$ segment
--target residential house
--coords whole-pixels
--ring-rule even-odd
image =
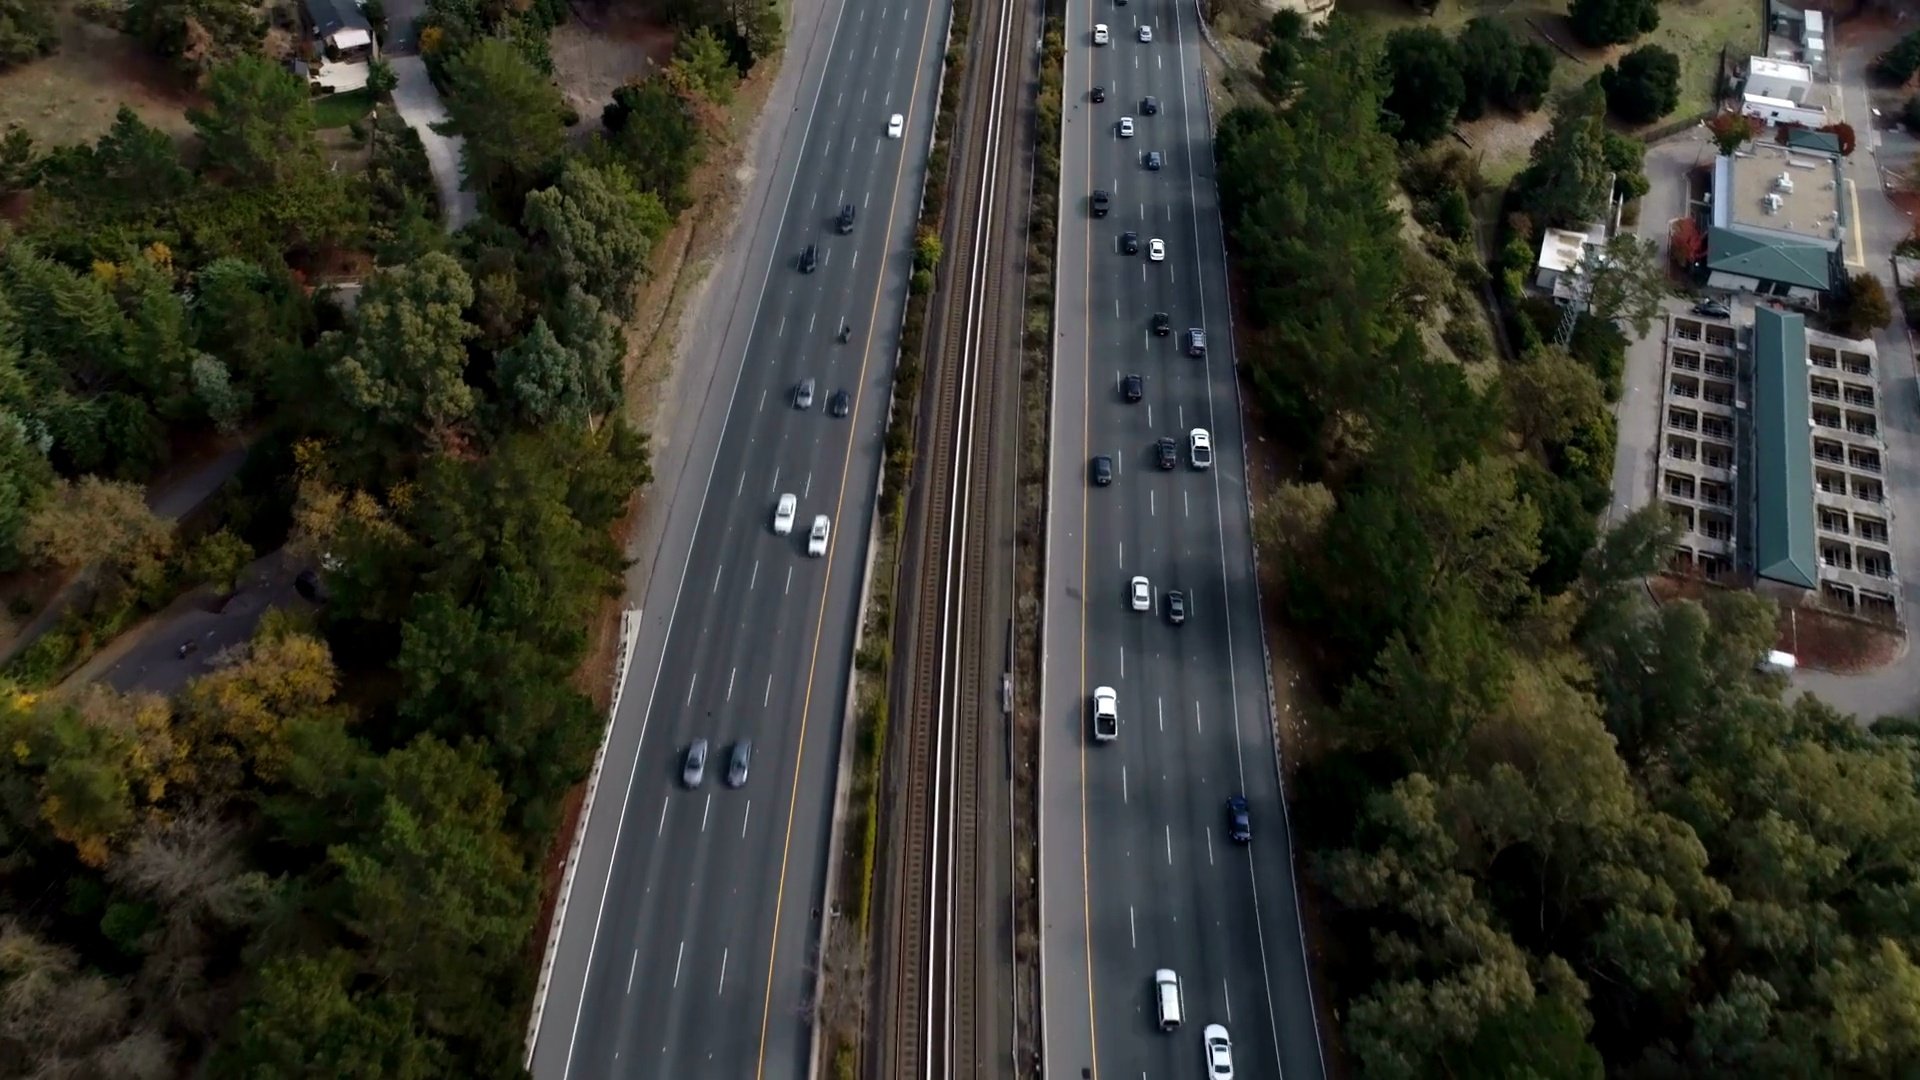
[[[355,0],[302,0],[303,21],[309,35],[306,77],[316,93],[342,92],[360,89],[367,84],[371,62],[379,57],[378,46],[370,23]]]

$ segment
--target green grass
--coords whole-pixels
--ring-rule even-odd
[[[343,127],[366,116],[375,104],[373,91],[364,87],[358,90],[327,95],[314,100],[313,105],[316,127],[323,130]]]

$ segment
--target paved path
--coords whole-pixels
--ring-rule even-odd
[[[417,55],[392,56],[390,63],[399,81],[391,95],[399,115],[420,135],[440,195],[446,227],[451,231],[457,231],[476,217],[478,212],[475,194],[462,188],[461,149],[464,140],[458,136],[441,134],[433,127],[449,117],[428,75],[424,61]]]

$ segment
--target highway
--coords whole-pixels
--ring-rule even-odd
[[[1199,1074],[1204,1025],[1224,1023],[1232,1037],[1237,1077],[1318,1080],[1325,1072],[1309,988],[1273,733],[1255,583],[1223,244],[1201,60],[1204,44],[1192,5],[1171,0],[1071,0],[1067,14],[1055,391],[1044,651],[1041,811],[1045,1074],[1154,1080]],[[1184,985],[1185,1025],[1170,1035],[1156,1028],[1152,976],[1159,967],[1174,968]],[[1097,745],[1090,740],[1089,695],[1102,684],[1119,692],[1119,740]],[[1243,848],[1226,838],[1224,801],[1238,791],[1251,802],[1253,841]],[[1210,431],[1217,461],[1209,471],[1188,464],[1189,430]],[[1130,611],[1127,584],[1137,574],[1151,579],[1153,612]],[[1179,440],[1179,467],[1157,469],[1153,442],[1163,435]],[[1176,628],[1165,616],[1166,593],[1174,588],[1188,597],[1188,621]],[[1188,326],[1206,329],[1210,354],[1189,359],[1182,336]],[[1089,485],[1090,457],[1113,457],[1112,486]],[[1120,391],[1123,374],[1144,375],[1144,398],[1130,405]],[[1113,193],[1110,216],[1092,218],[1089,195],[1096,187]],[[1152,312],[1168,312],[1172,332],[1161,338],[1149,329]],[[1140,254],[1124,255],[1118,241],[1125,230],[1139,233]],[[1111,45],[1092,45],[1094,23],[1111,27]],[[1165,262],[1148,261],[1150,240],[1166,243]],[[1121,117],[1134,119],[1135,137],[1118,137]],[[1163,169],[1145,168],[1151,151],[1165,155]],[[1104,104],[1089,97],[1096,83],[1108,90]],[[1148,95],[1159,99],[1155,116],[1141,107]],[[1137,40],[1141,25],[1152,27],[1153,43]]]
[[[648,499],[669,517],[642,604],[637,643],[617,707],[532,1040],[531,1071],[539,1080],[644,1077],[805,1077],[809,1069],[814,954],[819,933],[840,738],[886,411],[947,20],[947,6],[907,0],[827,0],[813,22],[798,22],[784,63],[799,66],[792,116],[771,118],[779,152],[752,165],[771,172],[764,204],[742,207],[743,269],[731,280],[715,280],[720,329],[685,350],[702,389],[679,408],[674,429],[685,465],[658,480]],[[680,780],[684,750],[698,737],[712,747],[703,783],[690,790]],[[739,790],[725,786],[729,747],[744,737],[755,747],[749,777]],[[771,515],[780,493],[795,494],[799,508],[791,536],[774,536]],[[809,524],[820,513],[833,521],[828,557],[807,557]],[[790,390],[804,377],[816,380],[812,408],[795,409]],[[850,417],[831,417],[828,404],[841,389],[853,395]],[[844,203],[858,209],[852,233],[840,235],[834,221]],[[818,269],[802,274],[798,255],[817,244]],[[904,137],[887,137],[891,113],[906,114]]]

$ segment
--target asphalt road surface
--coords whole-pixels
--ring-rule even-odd
[[[1047,1075],[1142,1078],[1197,1076],[1202,1064],[1201,1027],[1221,1022],[1232,1036],[1237,1077],[1318,1080],[1324,1072],[1306,974],[1258,620],[1223,249],[1195,10],[1174,0],[1073,0],[1068,11],[1054,449],[1046,606],[1042,793],[1043,997]],[[1168,1035],[1155,1026],[1152,975],[1160,967],[1175,969],[1184,984],[1185,1025]],[[1115,743],[1091,742],[1089,694],[1102,684],[1118,690],[1120,733]],[[1237,792],[1251,802],[1253,841],[1243,848],[1226,838],[1224,801]],[[1209,471],[1189,464],[1190,430],[1208,429],[1217,459]],[[1154,611],[1130,611],[1127,585],[1135,574],[1150,578]],[[1163,435],[1179,440],[1180,464],[1167,472],[1156,467],[1154,441]],[[1112,486],[1090,487],[1088,462],[1097,453],[1114,458]],[[1188,621],[1177,628],[1166,617],[1166,593],[1176,588],[1188,596]],[[1187,327],[1205,328],[1211,352],[1203,361],[1184,354]],[[1144,400],[1129,405],[1120,391],[1126,373],[1145,376]],[[1092,218],[1089,195],[1096,187],[1113,193],[1109,217]],[[1153,312],[1168,312],[1173,332],[1160,338],[1149,329]],[[1139,234],[1140,254],[1121,253],[1124,231]],[[1092,45],[1094,23],[1109,25],[1111,45]],[[1148,261],[1156,237],[1166,244],[1165,262]],[[1121,117],[1132,117],[1135,136],[1118,136]],[[1145,166],[1153,150],[1165,156],[1161,170]],[[1095,83],[1107,87],[1104,104],[1089,97]]]
[[[703,400],[688,400],[688,461],[677,490],[655,491],[668,513],[657,569],[647,587],[635,653],[620,700],[535,1039],[531,1071],[539,1078],[807,1076],[811,1029],[807,1013],[826,867],[839,739],[881,442],[947,14],[945,6],[898,0],[829,1],[814,24],[798,24],[785,62],[800,65],[794,111],[778,136],[766,204],[747,208],[748,280],[715,282],[732,304],[720,340],[694,342],[684,363],[719,368]],[[737,790],[724,785],[729,747],[743,738],[755,747],[747,783]],[[681,784],[683,752],[698,737],[712,747],[702,785]],[[808,526],[819,513],[832,519],[833,541],[827,558],[808,558]],[[793,534],[774,536],[770,519],[781,492],[799,499]],[[790,389],[809,376],[816,386],[811,409],[796,409]],[[837,390],[853,394],[851,417],[832,418],[826,408]],[[854,230],[842,236],[833,222],[844,203],[858,208]],[[807,244],[818,245],[818,269],[803,275],[797,259]],[[906,114],[904,138],[886,136],[891,113]]]

